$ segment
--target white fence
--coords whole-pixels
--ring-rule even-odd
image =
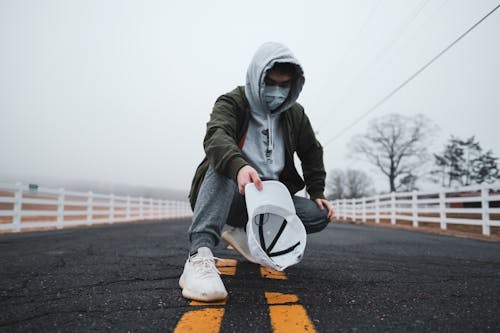
[[[490,236],[492,227],[500,227],[500,184],[490,184],[464,187],[456,189],[445,189],[429,192],[417,192],[393,193],[358,199],[342,199],[333,201],[336,218],[340,220],[345,220],[380,223],[382,221],[394,224],[404,221],[409,222],[414,227],[418,227],[420,223],[438,223],[441,229],[447,229],[447,224],[474,225],[482,226],[482,234]]]
[[[99,194],[91,192],[84,192],[68,191],[64,189],[39,188],[19,183],[13,184],[0,183],[0,232],[5,231],[19,232],[24,229],[49,229],[54,228],[61,229],[65,227],[74,226],[149,220],[189,217],[192,213],[188,202],[154,199],[150,198],[123,196],[118,196],[111,194]]]

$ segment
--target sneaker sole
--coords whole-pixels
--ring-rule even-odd
[[[211,296],[201,296],[191,291],[190,289],[184,288],[184,279],[182,274],[179,280],[179,285],[182,289],[182,296],[185,298],[198,301],[205,302],[212,302],[224,300],[227,298],[227,292],[223,293],[219,295]]]
[[[239,243],[234,240],[231,236],[229,232],[225,231],[224,233],[223,231],[221,238],[227,242],[229,244],[241,255],[246,259],[251,262],[253,263],[257,263],[253,257],[249,254],[244,251],[239,245]]]
[[[182,296],[185,298],[198,301],[205,302],[212,302],[224,300],[227,298],[227,293],[213,296],[200,296],[194,293],[185,287],[182,291]]]

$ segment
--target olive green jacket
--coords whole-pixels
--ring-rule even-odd
[[[236,181],[238,171],[244,166],[249,164],[242,153],[241,149],[248,126],[250,115],[249,105],[245,96],[244,87],[240,86],[230,92],[219,97],[215,104],[209,121],[207,125],[207,131],[204,140],[205,157],[198,167],[194,176],[189,196],[191,207],[194,208],[199,189],[210,164],[216,171]],[[311,199],[324,198],[325,177],[326,175],[323,162],[323,150],[321,145],[317,140],[308,118],[300,104],[295,103],[291,108],[282,114],[280,120],[283,124],[286,135],[285,142],[285,165],[279,179],[288,189],[293,194],[305,187]],[[301,159],[304,179],[300,177],[295,167],[293,158],[295,151]]]

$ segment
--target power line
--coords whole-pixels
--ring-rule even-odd
[[[500,8],[500,4],[499,4],[466,31],[440,52],[408,78],[399,85],[388,94],[349,125],[343,129],[333,137],[326,142],[325,142],[324,146],[326,146],[338,138],[343,134],[354,126],[363,119],[369,114],[377,109],[400,90],[415,78],[426,69],[435,61],[439,58],[450,49],[475,28],[499,8]]]
[[[415,20],[430,0],[424,0],[419,3],[410,17],[404,24],[399,27],[397,32],[391,40],[387,43],[380,49],[378,51],[375,57],[358,72],[354,79],[351,80],[346,91],[341,98],[337,99],[336,105],[339,106],[343,105],[345,101],[349,98],[355,83],[365,76],[387,53],[400,39],[403,35],[406,30]],[[323,121],[322,124],[326,124]]]

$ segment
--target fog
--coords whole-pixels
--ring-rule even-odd
[[[0,181],[40,182],[47,179],[63,184],[69,181],[106,182],[187,190],[196,167],[203,157],[202,139],[212,106],[218,96],[244,83],[247,66],[256,49],[266,41],[278,41],[287,45],[302,63],[307,81],[299,100],[308,114],[321,142],[328,142],[496,6],[496,1],[272,1],[233,2],[225,1],[2,1],[0,6]],[[451,134],[465,138],[474,134],[485,150],[492,149],[495,156],[500,157],[500,142],[497,131],[500,120],[500,73],[498,33],[500,29],[500,11],[497,11],[388,101],[324,148],[326,169],[353,167],[367,170],[384,187],[383,177],[368,165],[348,157],[347,144],[352,136],[365,131],[370,119],[394,112],[409,115],[423,113],[440,127],[433,150],[440,150]]]

